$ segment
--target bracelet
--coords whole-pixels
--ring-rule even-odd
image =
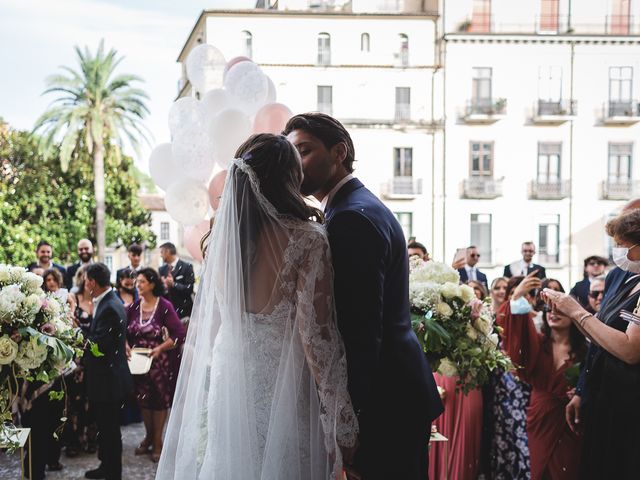
[[[578,321],[580,327],[583,328],[585,322],[588,317],[592,316],[592,314],[587,312],[580,317]]]

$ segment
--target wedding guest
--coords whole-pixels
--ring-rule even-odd
[[[159,269],[159,273],[162,279],[166,289],[166,298],[168,298],[174,307],[179,317],[186,324],[191,314],[193,306],[193,295],[195,280],[193,265],[179,258],[178,259],[176,246],[170,242],[166,242],[160,246],[160,254],[164,263]]]
[[[541,279],[546,278],[546,272],[543,266],[533,263],[533,257],[536,252],[535,243],[528,241],[522,244],[521,249],[522,259],[514,262],[509,265],[505,266],[503,276],[509,278],[516,276],[526,276],[535,271],[537,271],[537,277]]]
[[[408,257],[419,256],[422,260],[426,262],[430,260],[429,254],[425,246],[421,243],[414,241],[409,243],[407,247],[408,251]]]
[[[69,295],[69,293],[67,289],[63,287],[63,277],[59,270],[55,269],[49,269],[44,271],[43,275],[43,283],[42,288],[46,293],[50,293],[58,299],[63,305],[68,304],[72,312],[75,307],[74,297]]]
[[[598,278],[594,278],[591,282],[588,298],[588,308],[587,310],[594,314],[600,311],[602,301],[604,297],[605,283],[605,279],[602,277]]]
[[[473,280],[466,283],[473,288],[475,294],[477,299],[484,301],[489,295],[488,291],[483,282]]]
[[[94,343],[101,355],[88,354],[83,357],[87,382],[87,394],[98,425],[99,452],[98,456],[101,461],[99,468],[85,472],[85,478],[94,479],[122,480],[122,443],[119,416],[123,400],[132,388],[132,380],[126,357],[126,314],[122,304],[110,287],[110,272],[107,266],[101,263],[94,263],[85,267],[85,288],[94,300],[94,316],[87,339]]]
[[[45,271],[46,270],[40,267],[35,264],[36,265],[32,265],[27,269],[32,273],[33,273],[42,277]]]
[[[116,281],[122,274],[125,268],[128,268],[136,272],[142,268],[142,261],[143,247],[138,244],[131,244],[128,248],[128,258],[130,262],[129,266],[117,270],[116,275]]]
[[[462,283],[466,283],[470,281],[478,281],[482,283],[485,289],[488,289],[488,284],[486,275],[477,268],[477,264],[480,258],[480,254],[476,246],[470,246],[466,248],[466,262],[463,268],[458,269],[460,276],[460,280]]]
[[[177,346],[182,343],[185,337],[185,329],[170,302],[163,297],[164,287],[161,279],[156,271],[150,268],[144,268],[138,271],[137,286],[140,298],[127,308],[127,351],[130,356],[130,349],[136,347],[152,349],[150,355],[153,360],[150,370],[146,375],[135,375],[135,391],[138,404],[141,409],[146,432],[144,438],[135,451],[136,455],[151,453],[151,460],[158,463],[162,449],[162,436],[168,410],[171,406],[175,389],[179,365],[179,359]]]
[[[567,369],[582,361],[586,353],[586,343],[584,337],[568,316],[555,310],[543,309],[543,331],[539,334],[534,325],[530,301],[525,300],[527,293],[542,286],[533,271],[518,284],[510,301],[505,303],[498,312],[497,321],[504,330],[502,334],[504,348],[514,363],[522,367],[518,375],[532,387],[531,402],[527,411],[527,430],[531,463],[531,476],[533,480],[554,479],[579,479],[581,438],[575,434],[563,420],[565,407],[573,395],[574,389],[568,383],[566,376]]]
[[[56,268],[64,277],[66,274],[66,270],[63,266],[53,262],[52,260],[53,254],[53,248],[49,242],[43,240],[37,244],[36,251],[37,261],[28,265],[27,269],[32,272],[34,268],[40,268],[46,270]]]
[[[138,299],[138,292],[135,286],[135,280],[138,274],[128,266],[118,272],[121,272],[116,281],[115,290],[116,296],[121,300],[125,307],[127,307]]]
[[[608,260],[603,257],[595,255],[587,257],[584,261],[584,278],[575,284],[570,291],[571,295],[578,299],[581,304],[585,307],[589,304],[589,297],[590,285],[593,280],[602,276],[604,276],[605,270],[608,265]]]
[[[504,277],[498,277],[492,281],[491,286],[490,293],[492,304],[492,312],[497,312],[499,308],[504,302],[506,299],[506,294],[508,282],[508,279]]]
[[[605,296],[597,317],[588,312],[572,297],[548,291],[544,292],[553,307],[571,318],[576,326],[592,341],[584,372],[586,379],[583,388],[584,395],[588,400],[581,413],[573,404],[567,408],[567,423],[574,429],[582,428],[584,441],[581,475],[586,479],[606,478],[635,479],[640,469],[640,439],[634,426],[640,425],[640,411],[637,406],[640,395],[640,326],[621,317],[621,311],[635,312],[640,299],[640,210],[626,210],[606,224],[606,232],[614,241],[616,246],[613,251],[614,262],[621,270],[632,273],[609,297]]]
[[[67,289],[71,291],[74,286],[74,281],[76,273],[81,266],[90,264],[93,260],[93,255],[94,251],[92,242],[88,239],[85,238],[80,240],[77,245],[77,251],[79,259],[77,262],[66,268],[65,284]]]

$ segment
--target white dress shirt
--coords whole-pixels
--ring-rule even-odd
[[[339,181],[330,192],[322,199],[321,203],[322,211],[326,211],[336,193],[349,181],[355,177],[351,174],[349,174]]]
[[[97,310],[98,306],[100,302],[112,289],[110,286],[106,291],[101,294],[93,299],[94,311],[95,313]]]
[[[473,281],[477,281],[477,269],[474,265],[474,267],[468,266],[470,265],[465,265],[465,268],[467,275],[468,280]]]

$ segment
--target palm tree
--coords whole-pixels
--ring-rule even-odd
[[[79,71],[63,66],[64,74],[56,74],[47,78],[47,88],[43,94],[56,93],[60,94],[37,121],[33,131],[41,133],[39,148],[42,154],[49,156],[54,154],[59,142],[59,157],[62,169],[66,171],[72,159],[77,159],[84,150],[92,157],[94,182],[96,230],[98,257],[103,262],[106,245],[105,220],[105,180],[104,170],[105,154],[120,155],[124,137],[137,151],[141,140],[147,141],[147,129],[140,123],[149,112],[145,102],[149,97],[144,91],[131,85],[143,80],[135,75],[123,74],[114,76],[114,71],[124,57],[117,58],[117,52],[113,49],[106,53],[103,40],[94,56],[86,46],[83,52],[79,47],[75,47],[80,67]]]

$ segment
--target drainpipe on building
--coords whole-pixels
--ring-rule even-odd
[[[442,35],[439,43],[440,47],[439,57],[442,70],[442,119],[443,123],[442,140],[442,206],[442,260],[445,261],[446,243],[446,144],[446,124],[447,120],[446,99],[446,55],[447,47],[446,43],[445,0],[441,1],[441,15]],[[435,229],[433,229],[434,233],[435,240]],[[435,173],[435,165],[434,170]],[[434,224],[435,227],[435,219]]]
[[[569,169],[569,215],[568,228],[569,232],[568,237],[568,261],[569,273],[569,286],[573,285],[573,201],[573,176],[574,166],[573,145],[574,121],[572,116],[569,126]],[[571,40],[570,45],[570,102],[573,102],[574,90],[574,70],[575,48],[575,42]]]

